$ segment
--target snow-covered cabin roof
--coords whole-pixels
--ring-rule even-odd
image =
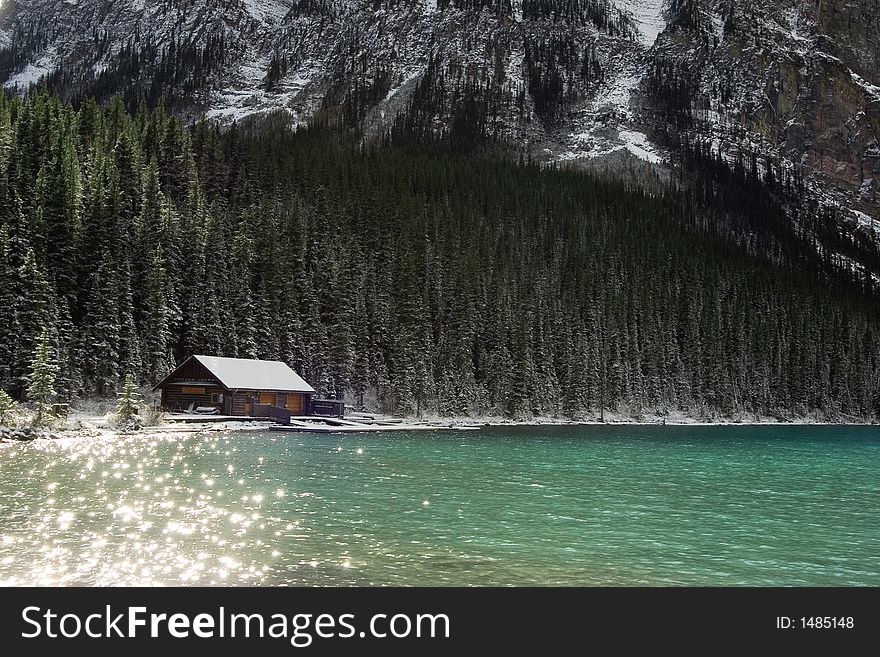
[[[228,390],[265,390],[285,392],[315,393],[314,389],[286,364],[279,361],[275,361],[196,355],[191,356],[212,373]],[[161,387],[174,373],[155,387]],[[182,368],[185,363],[175,370]]]

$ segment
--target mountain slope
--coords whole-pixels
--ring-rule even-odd
[[[880,53],[878,0],[770,0],[759,4],[717,0],[362,0],[164,0],[159,2],[79,0],[5,0],[0,17],[0,78],[7,88],[22,91],[42,77],[69,98],[123,94],[130,107],[162,100],[174,111],[190,117],[203,113],[226,122],[283,109],[297,122],[320,120],[360,128],[370,137],[402,122],[426,132],[458,128],[521,144],[542,160],[598,163],[638,171],[640,162],[663,171],[680,157],[682,144],[706,144],[729,163],[748,162],[760,176],[798,180],[801,198],[784,202],[840,208],[836,221],[851,240],[874,241],[880,229]],[[850,263],[854,269],[880,275],[865,259]]]

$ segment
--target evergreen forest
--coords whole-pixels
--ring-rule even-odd
[[[672,181],[648,189],[611,176],[540,164],[498,147],[460,149],[448,140],[392,130],[381,143],[367,145],[347,131],[317,126],[292,130],[282,115],[224,128],[204,119],[187,126],[159,106],[130,112],[119,97],[102,104],[86,99],[71,106],[45,90],[23,98],[0,95],[0,389],[23,399],[40,339],[47,330],[57,368],[55,391],[60,399],[115,397],[128,378],[150,387],[190,353],[285,360],[325,397],[344,398],[353,406],[403,414],[595,417],[601,409],[635,414],[678,410],[704,417],[754,414],[864,420],[880,415],[880,305],[872,277],[849,272],[804,243],[753,164],[729,167],[697,145],[689,149],[679,177],[697,181],[689,187]],[[814,216],[810,234],[834,224]],[[846,247],[876,254],[876,243]]]

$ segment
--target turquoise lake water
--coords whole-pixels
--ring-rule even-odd
[[[0,582],[7,584],[122,585],[579,585],[598,586],[783,585],[880,586],[880,430],[876,427],[806,427],[559,426],[486,428],[478,431],[327,435],[238,432],[48,441],[0,448]]]

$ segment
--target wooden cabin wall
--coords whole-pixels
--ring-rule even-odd
[[[229,391],[218,384],[200,384],[189,378],[181,382],[170,382],[164,385],[161,390],[162,406],[169,410],[186,411],[192,403],[194,407],[205,406],[215,406],[221,414],[226,412],[224,402],[212,402],[212,394],[219,393],[231,397],[231,416],[249,416],[248,401],[281,407],[296,415],[311,415],[310,395],[306,393],[292,393],[257,391]],[[192,388],[203,388],[203,393],[195,393]]]
[[[305,414],[306,405],[305,404],[305,395],[298,393],[287,393],[284,408],[285,408],[295,414],[300,415]]]
[[[205,392],[201,394],[196,394],[191,391],[184,392],[184,388],[192,388],[193,386],[171,383],[165,385],[162,389],[161,402],[163,407],[170,410],[187,410],[190,405],[194,403],[195,407],[217,405],[212,403],[212,393],[224,392],[219,387],[200,386]],[[222,412],[222,404],[219,405]]]
[[[237,416],[243,416],[247,414],[245,409],[246,393],[242,392],[233,392],[232,415]]]

